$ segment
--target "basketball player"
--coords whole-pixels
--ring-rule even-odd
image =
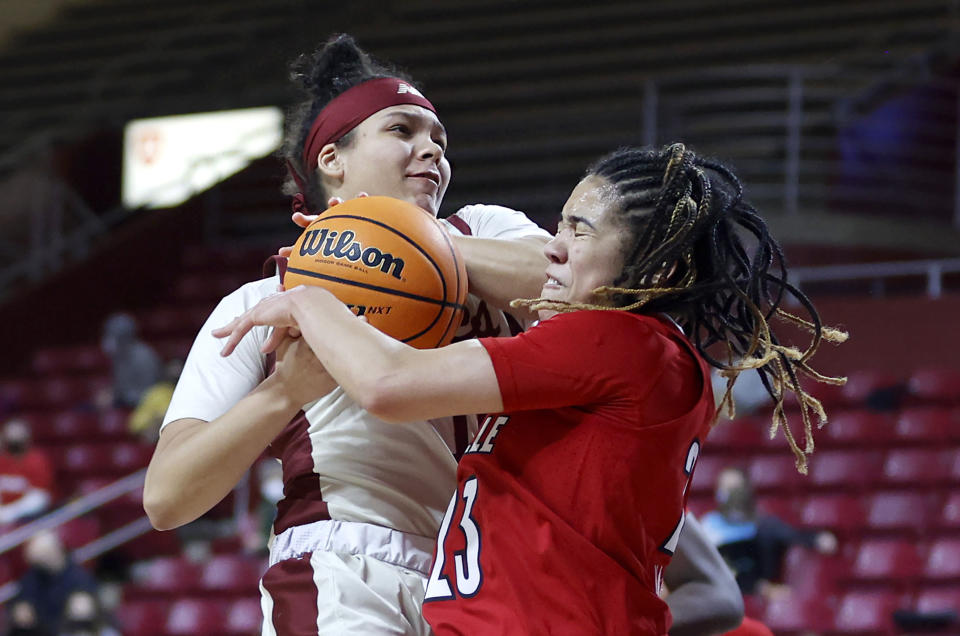
[[[415,350],[362,323],[327,290],[301,286],[265,300],[213,334],[227,339],[222,354],[228,357],[255,325],[275,327],[263,348],[268,351],[283,342],[288,329],[297,329],[334,380],[367,410],[403,429],[407,422],[455,413],[491,412],[458,465],[458,488],[444,515],[422,611],[437,634],[640,634],[662,636],[669,628],[669,612],[658,594],[664,571],[681,533],[686,492],[703,441],[715,416],[709,365],[722,368],[732,377],[748,367],[762,373],[776,405],[774,422],[783,427],[802,471],[807,454],[795,441],[781,413],[785,392],[792,389],[801,403],[806,436],[810,435],[809,411],[820,407],[796,382],[796,371],[811,371],[807,361],[823,337],[841,338],[822,327],[811,303],[787,283],[780,250],[757,213],[741,197],[741,184],[729,170],[676,144],[660,150],[622,149],[593,165],[565,204],[557,235],[543,250],[549,261],[540,298],[520,303],[538,311],[541,323],[517,337],[472,340],[433,350]],[[766,318],[776,315],[810,329],[814,340],[805,353],[780,345]],[[806,322],[779,309],[784,293],[792,293],[812,315]],[[706,349],[721,342],[738,365],[715,360]],[[749,254],[737,231],[751,232],[757,244]]]
[[[258,350],[268,331],[260,328],[231,358],[219,357],[220,346],[210,332],[277,290],[278,277],[247,284],[221,301],[197,336],[173,397],[145,483],[143,503],[155,527],[166,530],[193,521],[225,497],[264,450],[283,461],[284,498],[278,504],[268,570],[261,583],[265,633],[427,634],[419,609],[437,532],[456,479],[456,461],[476,431],[475,416],[414,420],[401,429],[366,412],[331,381],[320,381],[302,369],[316,363],[307,345],[295,340],[278,352],[275,364]],[[434,109],[409,80],[369,58],[348,36],[339,36],[297,64],[295,78],[310,96],[292,118],[284,149],[296,211],[324,210],[328,198],[351,198],[362,192],[408,200],[436,215],[450,178],[445,131]],[[541,281],[543,246],[550,236],[520,213],[496,206],[472,205],[445,221],[467,263],[472,295],[458,338],[511,335],[511,319],[499,309],[511,298],[536,294]]]
[[[276,290],[278,278],[248,284],[222,301],[198,336],[175,394],[145,484],[144,505],[157,529],[176,527],[199,517],[227,494],[264,449],[283,460],[284,498],[279,504],[269,570],[261,585],[265,633],[315,630],[418,634],[427,631],[419,612],[430,554],[449,495],[455,485],[455,462],[476,431],[475,418],[461,416],[416,423],[403,431],[377,421],[326,380],[306,371],[316,363],[312,352],[298,341],[288,342],[268,378],[270,360],[252,343],[224,362],[208,328],[225,322]],[[336,97],[363,83],[397,74],[370,60],[348,36],[334,38],[311,59],[301,60],[296,76],[311,96],[294,115],[284,150],[291,176],[286,191],[294,196],[296,215],[363,192],[396,196],[436,213],[449,178],[444,131],[431,106],[404,80],[393,83],[395,104],[361,118]],[[526,312],[514,310],[518,320],[499,310],[512,298],[536,294],[542,281],[543,245],[549,236],[517,212],[499,206],[467,206],[448,220],[449,229],[466,259],[472,292],[459,339],[514,334]],[[721,622],[729,612],[729,590],[714,584],[715,604],[701,598],[697,615],[709,614]],[[325,124],[335,128],[329,144],[321,134]],[[266,329],[254,332],[264,340]]]

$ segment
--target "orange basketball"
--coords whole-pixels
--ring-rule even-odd
[[[366,316],[370,324],[399,340],[418,348],[432,348],[449,344],[460,324],[467,292],[466,270],[462,257],[439,221],[426,211],[413,204],[389,197],[375,196],[349,200],[326,211],[307,227],[293,247],[284,278],[284,288],[290,289],[299,285],[317,285],[328,289],[359,315]]]

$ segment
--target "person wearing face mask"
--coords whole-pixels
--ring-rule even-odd
[[[26,544],[25,555],[29,568],[20,580],[20,591],[16,600],[27,602],[36,609],[39,627],[47,633],[55,634],[67,605],[67,601],[75,591],[84,591],[95,596],[97,589],[97,582],[89,572],[73,561],[60,539],[52,531],[41,531],[32,537]]]
[[[811,435],[810,412],[820,413],[819,404],[794,380],[798,365],[810,372],[809,359],[823,337],[841,342],[846,335],[823,327],[809,299],[787,283],[781,250],[757,212],[742,197],[743,187],[730,170],[677,144],[662,148],[622,148],[591,165],[564,205],[556,236],[543,248],[547,261],[539,298],[514,303],[538,312],[539,323],[518,336],[461,341],[439,349],[416,350],[359,320],[331,293],[319,287],[298,287],[269,297],[212,333],[224,340],[222,354],[229,359],[248,339],[268,352],[284,345],[291,329],[305,341],[330,377],[366,410],[401,430],[420,419],[459,413],[489,413],[458,465],[458,485],[442,520],[422,613],[436,634],[583,634],[663,636],[670,629],[670,611],[659,595],[667,567],[685,532],[685,501],[703,441],[716,417],[709,367],[722,368],[732,382],[746,369],[763,374],[774,402],[773,423],[782,428],[802,473],[812,446],[799,444],[783,414],[784,393],[792,390],[800,404],[805,437]],[[808,328],[813,337],[805,351],[782,345],[768,318],[775,315]],[[790,294],[809,312],[809,320],[787,313],[780,304]],[[274,329],[265,341],[246,335],[266,325]],[[731,354],[728,362],[715,359],[709,351],[714,344]],[[757,240],[749,250],[741,237],[744,230]],[[318,373],[314,364],[299,368],[305,376]]]
[[[150,346],[138,337],[136,320],[127,313],[115,313],[108,317],[102,328],[101,349],[111,360],[112,383],[109,396],[102,398],[98,397],[98,402],[105,402],[104,406],[110,406],[133,409],[137,406],[144,394],[162,377],[162,363],[160,358]]]
[[[744,594],[758,594],[770,598],[785,590],[776,582],[780,580],[784,553],[792,545],[802,545],[824,554],[833,554],[837,548],[837,538],[829,531],[807,531],[795,528],[773,515],[758,513],[752,487],[745,472],[739,468],[729,467],[719,473],[715,493],[716,509],[705,514],[702,519],[704,530],[734,572],[739,586]]]
[[[5,424],[0,441],[0,527],[32,518],[45,512],[51,504],[54,484],[54,475],[51,463],[43,451],[32,446],[29,426],[24,420],[15,418]]]

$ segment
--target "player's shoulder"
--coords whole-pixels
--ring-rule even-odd
[[[458,219],[469,227],[471,235],[480,236],[494,236],[509,234],[542,235],[549,238],[548,233],[527,217],[524,212],[501,205],[477,203],[464,206],[444,220],[449,225],[466,234],[454,219]]]
[[[277,292],[280,284],[279,274],[270,277],[256,280],[245,283],[229,294],[225,296],[221,304],[240,305],[244,307],[248,307],[252,306],[264,298]]]
[[[588,309],[578,311],[562,312],[549,319],[565,324],[569,327],[579,326],[597,328],[602,326],[622,328],[634,332],[650,333],[655,332],[664,332],[668,330],[662,321],[655,317],[647,315],[618,310],[596,309],[592,310]]]
[[[458,209],[452,216],[457,216],[466,221],[476,218],[484,217],[497,216],[513,217],[527,219],[526,215],[521,211],[501,205],[480,203],[466,205]]]

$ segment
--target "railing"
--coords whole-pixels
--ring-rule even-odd
[[[19,547],[39,532],[54,529],[72,520],[89,513],[112,501],[142,488],[147,469],[142,469],[95,491],[71,501],[63,506],[0,537],[0,555]],[[72,552],[72,558],[79,563],[89,561],[154,529],[145,515],[90,541]],[[248,514],[251,495],[249,476],[245,475],[234,489],[234,500],[233,523],[238,529]],[[15,580],[0,586],[0,605],[15,597],[19,590],[19,585]]]
[[[956,134],[960,113],[960,80],[938,77],[929,55],[908,61],[907,70],[894,69],[878,79],[876,72],[826,65],[755,65],[677,73],[644,80],[638,104],[642,110],[640,140],[652,144],[682,139],[703,154],[719,156],[732,165],[747,186],[747,195],[761,210],[796,217],[807,211],[837,211],[858,213],[916,215],[960,229],[960,135]],[[42,203],[18,191],[0,199],[3,214],[30,230],[21,230],[25,240],[0,242],[0,296],[25,277],[39,278],[57,270],[73,255],[82,255],[99,235],[127,214],[122,208],[98,218],[64,185],[52,183]],[[893,152],[872,136],[869,118],[877,103],[884,105],[910,87],[929,91],[929,116],[910,121],[911,128],[900,131],[911,138]],[[95,93],[110,78],[133,62],[126,60],[105,67],[91,89]],[[168,33],[150,45],[161,50],[172,36]],[[17,163],[0,157],[0,166]]]
[[[944,291],[944,275],[960,273],[960,258],[954,259],[908,261],[902,262],[885,262],[861,264],[795,267],[790,270],[790,282],[801,289],[807,284],[822,282],[857,281],[882,281],[886,279],[909,277],[921,277],[926,279],[925,288],[927,296],[931,298],[940,298]]]

